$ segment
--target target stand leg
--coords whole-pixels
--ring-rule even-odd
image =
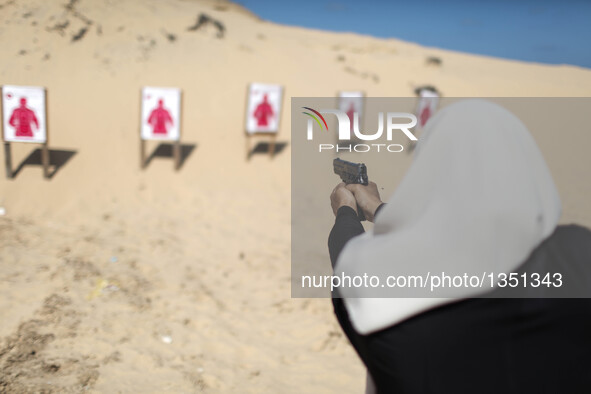
[[[270,158],[273,159],[274,157],[276,145],[276,134],[273,134],[272,138],[271,136],[271,141],[269,147]]]
[[[146,166],[146,154],[145,149],[146,151],[146,144],[145,140],[141,139],[140,140],[140,169],[144,170]]]
[[[250,155],[251,145],[250,140],[251,136],[248,134],[246,134],[245,144],[246,148],[246,160],[248,160],[250,159]]]
[[[180,168],[181,162],[181,145],[180,141],[175,141],[173,147],[173,155],[175,163],[175,169],[177,172]]]
[[[11,179],[12,177],[12,166],[11,149],[9,141],[4,143],[5,159],[6,175],[7,179]]]
[[[42,147],[42,161],[44,178],[49,180],[50,176],[49,172],[50,158],[50,154],[49,149],[47,145],[47,143],[44,143]]]

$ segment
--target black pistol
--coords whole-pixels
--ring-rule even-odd
[[[364,163],[355,163],[347,161],[337,158],[333,159],[333,165],[334,173],[340,176],[342,181],[347,184],[357,184],[368,185],[367,169]],[[362,221],[366,220],[362,211],[358,205],[357,210],[359,219]]]

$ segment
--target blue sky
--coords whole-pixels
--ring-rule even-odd
[[[591,0],[419,0],[400,1],[396,0],[301,0],[297,1],[261,0],[237,0],[243,5],[264,19],[278,23],[335,31],[347,31],[387,38],[397,38],[423,45],[506,58],[553,64],[572,64],[591,68]]]

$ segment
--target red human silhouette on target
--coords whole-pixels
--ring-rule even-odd
[[[150,113],[147,123],[151,125],[153,129],[153,134],[161,134],[166,135],[168,132],[168,127],[173,125],[173,120],[168,110],[164,108],[164,100],[159,98],[158,102],[158,106]]]
[[[34,124],[36,130],[39,129],[39,123],[35,114],[34,111],[27,107],[27,100],[24,96],[20,100],[20,106],[14,109],[10,117],[9,122],[10,125],[15,128],[16,133],[14,134],[18,137],[33,137],[33,133],[32,124]]]
[[[257,126],[268,126],[268,118],[269,118],[274,116],[274,112],[271,106],[268,102],[268,97],[266,93],[263,97],[263,101],[257,106],[253,114],[254,117],[257,121]]]
[[[353,132],[354,124],[355,105],[353,102],[352,103],[351,101],[349,110],[346,113],[350,121],[350,131]]]
[[[419,121],[420,119],[420,127],[423,128],[429,119],[431,115],[431,110],[429,105],[426,105],[420,114]]]

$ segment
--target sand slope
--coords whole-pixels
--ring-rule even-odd
[[[236,5],[220,1],[168,0],[0,0],[0,84],[44,85],[48,90],[48,116],[51,148],[76,152],[49,181],[42,179],[40,166],[25,165],[13,181],[0,176],[0,206],[7,208],[0,227],[0,391],[115,392],[360,392],[364,383],[363,369],[334,321],[329,300],[291,300],[290,295],[290,145],[272,160],[262,154],[245,163],[243,128],[246,85],[253,81],[283,84],[286,88],[280,141],[289,142],[289,96],[332,96],[339,90],[360,89],[373,96],[411,96],[414,84],[433,83],[447,96],[587,96],[591,90],[591,71],[575,67],[527,64],[431,49],[395,40],[382,40],[351,34],[337,34],[280,26],[265,22]],[[179,173],[172,172],[172,159],[155,158],[145,172],[139,170],[138,133],[140,87],[145,85],[182,87],[184,92],[183,142],[196,145]],[[222,39],[214,26],[188,32],[201,12],[221,22],[226,27]],[[569,213],[589,212],[583,195],[568,191]],[[26,158],[34,146],[14,144],[15,166]],[[442,58],[442,67],[425,66],[428,55]],[[588,146],[590,136],[581,134],[581,146]]]

